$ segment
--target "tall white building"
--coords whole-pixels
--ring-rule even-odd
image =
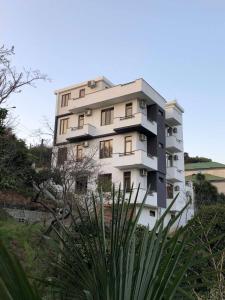
[[[56,91],[56,110],[54,143],[59,165],[65,160],[68,147],[73,148],[77,158],[81,160],[90,149],[96,149],[94,158],[100,166],[100,172],[95,176],[105,189],[113,182],[116,186],[120,184],[128,190],[133,185],[135,191],[140,183],[139,202],[141,202],[147,190],[149,190],[145,206],[140,218],[140,223],[152,227],[156,220],[160,216],[178,192],[179,195],[168,217],[173,217],[187,202],[187,193],[185,185],[183,145],[182,115],[184,111],[176,101],[168,102],[143,79],[139,79],[124,84],[114,85],[104,77],[99,77],[92,80],[66,87]],[[84,192],[86,188],[92,190],[96,188],[95,181],[90,178],[85,178],[83,183],[77,181],[77,185],[81,186]],[[182,225],[191,216],[192,210],[181,219]]]

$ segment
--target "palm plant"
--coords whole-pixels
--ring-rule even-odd
[[[127,193],[120,189],[116,193],[113,187],[111,204],[112,214],[112,222],[106,225],[105,220],[103,193],[100,193],[99,201],[92,195],[92,209],[85,201],[86,207],[85,215],[78,206],[79,220],[72,218],[72,227],[67,227],[60,223],[58,228],[54,228],[60,245],[59,249],[60,257],[55,258],[53,263],[57,276],[52,277],[51,281],[60,295],[63,299],[116,300],[172,299],[178,293],[188,299],[192,299],[188,293],[179,287],[182,280],[191,262],[192,251],[185,252],[185,246],[191,238],[186,229],[182,228],[178,230],[170,237],[171,228],[179,218],[186,207],[172,220],[165,224],[166,215],[176,200],[176,197],[151,231],[147,228],[137,235],[137,226],[139,217],[143,209],[147,195],[139,206],[137,202],[138,196],[138,189],[133,202],[132,200],[132,189],[127,200]]]
[[[99,199],[92,195],[92,207],[85,199],[85,213],[77,206],[79,217],[75,219],[71,214],[71,226],[65,226],[60,220],[54,228],[58,243],[57,254],[51,262],[56,275],[47,278],[47,282],[50,286],[54,296],[49,295],[42,299],[113,300],[142,300],[149,299],[153,300],[166,299],[192,299],[188,292],[180,287],[182,281],[191,262],[193,248],[188,251],[186,246],[192,238],[186,227],[179,229],[170,237],[170,230],[186,207],[174,218],[165,224],[166,215],[176,200],[175,199],[157,222],[151,231],[147,228],[137,232],[138,220],[146,200],[147,193],[142,203],[137,203],[139,188],[132,202],[133,189],[128,193],[120,189],[116,192],[113,186],[111,201],[112,221],[109,225],[105,223],[104,202],[103,192],[99,194]],[[4,300],[14,299],[36,300],[41,298],[29,282],[17,260],[9,255],[3,247],[0,247],[0,294]]]

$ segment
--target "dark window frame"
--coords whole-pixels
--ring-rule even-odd
[[[59,134],[61,135],[66,134],[69,127],[69,118],[62,118],[61,120],[60,118]],[[65,124],[67,123],[67,125],[65,128]]]
[[[125,136],[124,139],[124,154],[127,155],[132,154],[132,140],[132,136]],[[131,150],[129,151],[127,151],[127,148],[129,148],[128,144],[129,146],[130,144],[130,148]],[[129,139],[131,140],[128,140]]]
[[[83,157],[83,147],[80,143],[79,145],[76,145],[76,161],[82,161]],[[81,156],[80,154],[81,152]]]
[[[149,210],[149,214],[151,217],[155,217],[156,215],[156,214],[155,210]]]
[[[114,107],[110,107],[112,108],[109,108],[101,110],[101,126],[103,126],[113,124],[114,114]]]
[[[60,166],[67,160],[67,147],[61,147],[63,148],[58,148],[57,159],[57,165]]]
[[[125,117],[127,118],[131,118],[133,115],[133,104],[131,101],[129,104],[128,102],[125,106]]]
[[[61,97],[61,107],[65,107],[68,106],[68,102],[71,98],[71,93],[65,93],[67,94],[63,94]]]
[[[87,192],[88,178],[89,177],[84,176],[79,178],[76,181],[76,193],[81,194],[83,194]]]
[[[79,129],[83,128],[84,124],[84,114],[80,114],[82,115],[78,115],[78,129]],[[81,124],[82,122],[82,126]]]
[[[123,183],[124,191],[126,188],[126,192],[129,192],[131,189],[131,171],[125,171],[123,174]]]
[[[112,158],[113,150],[113,139],[109,139],[111,140],[106,140],[100,141],[100,145],[99,158],[101,159],[108,158]]]
[[[104,174],[99,174],[98,177],[98,189],[102,189],[103,192],[111,192],[112,186],[112,173],[106,173]]]
[[[79,98],[81,98],[85,97],[85,88],[83,88],[79,90]]]

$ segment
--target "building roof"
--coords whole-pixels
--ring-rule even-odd
[[[185,164],[185,170],[187,171],[192,170],[209,169],[221,168],[225,168],[225,164],[223,164],[215,162],[200,162],[196,163],[189,163]]]
[[[205,174],[201,174],[205,176],[205,180],[212,182],[210,181],[225,181],[225,178],[223,177],[217,176],[210,174],[209,174],[203,173]],[[196,179],[196,174],[191,175],[185,176],[185,180],[188,181],[195,181]]]

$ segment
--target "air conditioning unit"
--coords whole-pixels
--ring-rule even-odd
[[[146,141],[147,139],[147,138],[144,134],[140,134],[139,137],[140,141]]]
[[[174,161],[180,160],[179,159],[178,155],[174,155]]]
[[[91,88],[95,88],[96,86],[96,81],[95,80],[92,80],[88,81],[88,87]]]
[[[141,109],[145,109],[147,107],[146,102],[145,100],[140,100],[139,103],[139,105]]]
[[[180,186],[175,186],[174,190],[176,191],[180,191]]]
[[[87,109],[85,112],[86,117],[87,116],[91,116],[92,114],[92,110],[91,109]]]
[[[89,142],[88,141],[84,141],[83,143],[83,147],[88,147],[89,146]]]
[[[147,176],[147,172],[148,173],[146,169],[140,169],[140,176]]]
[[[173,129],[173,133],[177,133],[178,131],[176,127],[174,128]]]

